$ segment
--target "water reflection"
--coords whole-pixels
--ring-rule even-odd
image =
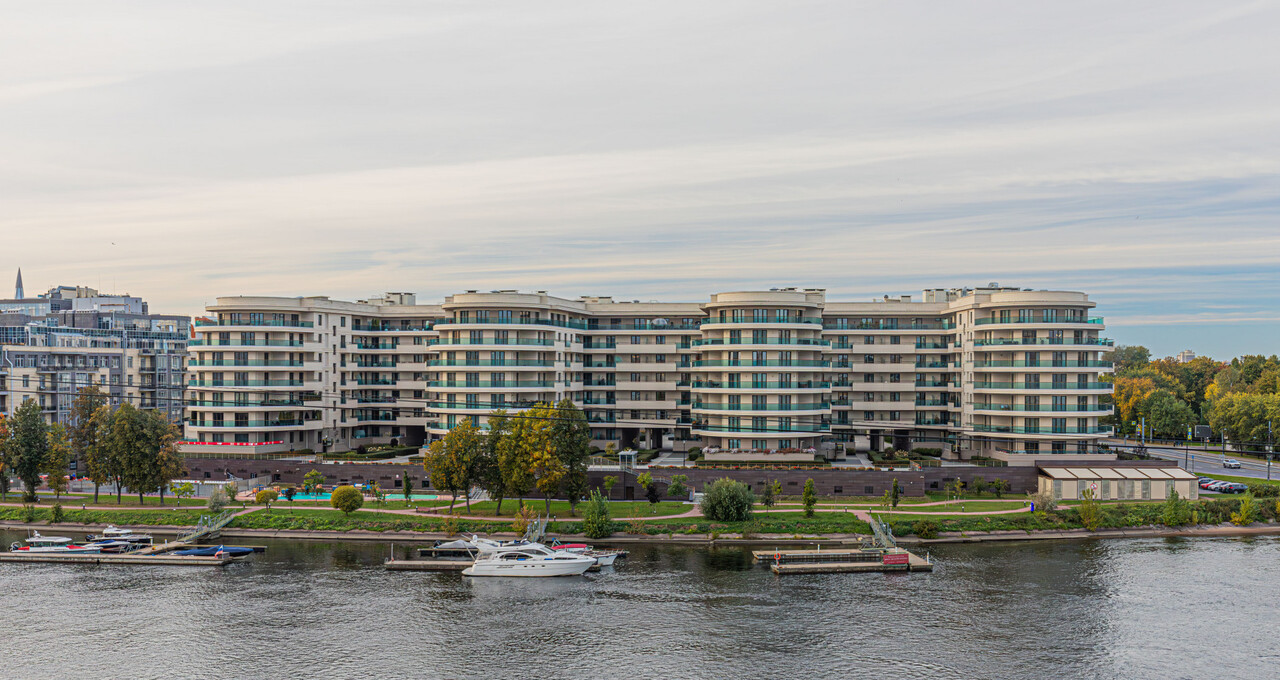
[[[387,544],[260,541],[269,551],[225,569],[51,565],[0,565],[0,625],[7,635],[0,656],[6,677],[135,677],[138,658],[149,661],[145,675],[206,678],[334,674],[343,677],[609,677],[628,673],[668,677],[841,677],[851,675],[944,678],[1125,677],[1265,677],[1263,662],[1275,662],[1270,633],[1280,596],[1280,541],[1264,539],[1168,539],[957,545],[932,548],[939,567],[933,574],[808,575],[782,578],[752,564],[749,551],[733,548],[637,547],[617,570],[561,579],[467,579],[455,573],[389,573],[382,569]]]

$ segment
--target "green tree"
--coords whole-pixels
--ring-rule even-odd
[[[330,499],[330,503],[332,507],[341,511],[349,517],[351,513],[361,508],[364,502],[364,498],[360,491],[351,485],[342,485],[332,491]]]
[[[439,489],[447,490],[451,494],[450,511],[459,494],[463,496],[469,513],[470,493],[485,445],[484,439],[479,429],[467,418],[450,429],[443,439],[432,442],[424,459],[424,468],[431,477],[432,485]]]
[[[511,437],[511,420],[503,408],[490,412],[488,419],[488,428],[481,454],[476,466],[475,484],[487,492],[490,497],[496,501],[496,514],[501,515],[502,504],[510,490],[503,475],[502,452],[512,446]]]
[[[412,485],[408,469],[404,469],[402,477],[403,477],[402,492],[405,504],[408,504],[412,499]]]
[[[667,496],[677,498],[687,497],[688,493],[688,488],[686,484],[688,480],[688,476],[683,474],[676,474],[671,477],[671,481],[667,488]]]
[[[1094,531],[1101,526],[1103,515],[1101,505],[1095,500],[1092,489],[1086,489],[1080,494],[1081,502],[1078,508],[1078,511],[1082,525],[1090,531]]]
[[[988,487],[988,483],[983,476],[976,476],[971,480],[970,485],[975,494],[979,495],[983,494]]]
[[[71,456],[71,451],[66,429],[62,424],[56,423],[47,429],[48,446],[43,468],[48,480],[48,485],[55,494],[55,499],[60,499],[61,494],[66,492],[68,485],[67,474]]]
[[[495,441],[499,470],[503,487],[507,496],[519,498],[521,508],[524,498],[534,486],[535,479],[531,456],[527,455],[528,451],[528,443],[526,439],[535,435],[531,421],[525,418],[508,418],[504,416],[507,421],[505,435]],[[490,419],[491,437],[494,424],[492,415]]]
[[[37,498],[36,491],[40,482],[40,474],[45,465],[48,451],[48,427],[44,419],[40,405],[35,399],[28,398],[15,410],[10,427],[10,442],[8,447],[14,472],[24,485],[23,503],[35,503]]]
[[[303,490],[305,494],[312,495],[316,494],[325,482],[325,475],[314,468],[304,475],[302,485]]]
[[[87,448],[86,466],[88,474],[95,485],[95,503],[98,499],[99,486],[108,483],[114,483],[117,491],[117,504],[120,504],[122,462],[117,458],[115,448],[112,444],[112,438],[115,427],[116,411],[110,404],[102,403],[93,413],[90,421],[95,433]]]
[[[892,482],[891,491],[891,503],[893,508],[898,507],[902,494],[902,489],[897,478],[894,478]]]
[[[642,488],[646,489],[653,484],[652,474],[646,471],[637,475],[637,484]]]
[[[177,484],[172,486],[172,492],[179,500],[191,498],[196,493],[196,486],[190,481]]]
[[[816,494],[814,482],[812,478],[806,480],[802,494],[802,502],[804,510],[804,515],[807,519],[813,517],[816,503]]]
[[[10,490],[10,478],[11,470],[10,445],[11,441],[8,418],[0,412],[0,497],[7,502],[7,495]]]
[[[992,481],[991,487],[994,495],[997,499],[1002,498],[1003,494],[1010,490],[1010,483],[1006,480],[1001,478],[997,478]]]
[[[1117,345],[1112,353],[1111,358],[1114,364],[1114,372],[1118,375],[1135,368],[1145,367],[1150,362],[1150,351],[1145,346],[1137,345]]]
[[[591,434],[590,427],[584,412],[569,399],[565,398],[556,404],[552,412],[552,418],[549,422],[548,433],[552,447],[563,469],[563,475],[560,484],[570,504],[570,514],[575,514],[577,504],[586,495],[589,485],[587,471],[589,463]]]
[[[965,486],[963,480],[957,477],[953,482],[946,486],[948,494],[958,499],[959,498],[963,497]]]
[[[149,466],[151,473],[150,488],[158,489],[160,505],[164,505],[164,496],[172,481],[183,474],[183,461],[179,443],[182,438],[181,427],[159,411],[150,410],[142,412],[146,423]]]
[[[765,483],[761,496],[761,503],[766,507],[767,511],[771,509],[776,504],[780,487],[774,488],[778,481],[774,481]]]
[[[611,498],[611,489],[615,486],[618,481],[618,477],[614,476],[605,476],[602,481],[603,486],[605,490],[605,494],[607,498]]]
[[[1149,427],[1155,435],[1170,438],[1180,438],[1184,436],[1188,428],[1198,422],[1198,418],[1193,408],[1179,397],[1166,389],[1157,389],[1148,396],[1144,409],[1147,414]]]
[[[81,388],[73,402],[69,416],[70,428],[68,433],[72,454],[78,461],[82,461],[84,473],[94,484],[94,504],[99,501],[99,487],[110,479],[105,460],[105,448],[102,444],[100,434],[106,429],[102,425],[100,418],[109,418],[111,412],[105,395],[97,385],[91,384]],[[101,417],[97,417],[98,410],[103,408],[107,410]]]
[[[593,539],[606,538],[612,534],[612,522],[609,505],[603,496],[596,490],[591,490],[584,511],[582,526],[586,537]]]
[[[728,478],[721,478],[704,487],[701,509],[703,513],[709,520],[717,522],[737,522],[750,520],[755,498],[753,492],[744,484]]]
[[[264,489],[259,491],[255,495],[255,501],[257,504],[266,506],[267,511],[270,512],[271,504],[277,500],[280,494],[273,489]]]
[[[106,444],[117,473],[117,503],[121,503],[122,487],[127,487],[139,495],[139,504],[143,503],[143,494],[148,488],[152,488],[152,482],[155,476],[148,454],[148,437],[147,424],[142,413],[126,400],[116,410],[111,422],[111,428],[106,438]]]

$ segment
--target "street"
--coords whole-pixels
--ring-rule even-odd
[[[1189,456],[1185,449],[1149,446],[1146,452],[1153,457],[1177,461],[1192,473],[1199,474],[1220,474],[1263,479],[1267,479],[1267,462],[1235,457],[1242,464],[1240,469],[1228,469],[1222,467],[1223,458],[1233,458],[1233,456],[1210,452],[1191,450]],[[1273,464],[1271,479],[1280,479],[1280,468]]]

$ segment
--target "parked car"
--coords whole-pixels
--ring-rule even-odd
[[[1210,491],[1222,493],[1225,485],[1229,483],[1220,481],[1215,481],[1204,488]]]
[[[1248,489],[1246,484],[1234,482],[1228,482],[1224,492],[1229,493],[1245,493]]]
[[[1234,459],[1224,459],[1222,464],[1224,468],[1233,469],[1241,469],[1241,463]]]
[[[1208,489],[1210,486],[1218,481],[1210,478],[1201,478],[1199,482],[1199,487],[1202,489]]]

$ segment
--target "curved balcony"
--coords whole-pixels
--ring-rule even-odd
[[[505,360],[458,360],[438,359],[427,362],[429,366],[450,367],[526,367],[549,368],[556,366],[555,360],[521,360],[517,359]]]
[[[826,390],[831,388],[830,383],[817,381],[745,381],[741,383],[734,383],[709,380],[705,381],[695,381],[690,384],[693,390],[742,390],[746,391],[785,390],[805,391]]]
[[[218,339],[194,339],[189,342],[189,347],[285,347],[298,348],[316,343],[297,340],[265,340],[257,339],[253,340],[235,339],[222,340]]]
[[[1111,391],[1112,383],[1098,382],[1044,382],[1040,383],[975,381],[972,385],[975,390],[1036,390],[1059,391],[1083,391],[1094,390]]]
[[[1052,405],[1030,406],[1016,404],[973,403],[972,408],[975,412],[1000,414],[1005,415],[1025,413],[1054,413],[1067,415],[1084,414],[1091,416],[1100,416],[1110,414],[1114,409],[1113,405],[1095,404],[1082,407],[1075,405],[1068,405],[1064,407],[1056,407]]]
[[[306,381],[286,379],[282,380],[191,380],[187,382],[188,387],[231,388],[248,387],[276,388],[281,387],[302,387]]]
[[[1108,426],[1064,427],[1057,428],[1049,427],[1028,427],[993,425],[974,425],[969,428],[977,432],[1025,435],[1106,435],[1111,433],[1112,428]]]
[[[299,368],[308,363],[317,363],[313,361],[291,360],[268,360],[248,359],[244,360],[224,359],[222,360],[189,360],[188,367],[284,367]]]
[[[831,362],[827,360],[700,360],[691,362],[692,368],[744,367],[748,368],[755,367],[811,368],[830,368]]]
[[[690,347],[705,347],[714,348],[724,346],[736,347],[751,346],[765,347],[770,346],[777,346],[790,348],[801,347],[813,347],[816,351],[831,347],[831,341],[827,340],[800,338],[802,339],[785,339],[775,338],[758,341],[748,338],[740,338],[738,339],[695,339],[690,343]]]
[[[1028,362],[1024,360],[1010,361],[973,361],[973,369],[1029,368],[1055,369],[1060,368],[1102,368],[1107,369],[1112,368],[1114,364],[1110,361],[1092,360],[1081,361],[1077,360],[1053,360],[1037,362]]]
[[[469,317],[465,319],[455,318],[438,321],[433,326],[438,329],[460,329],[472,326],[482,327],[495,326],[544,326],[554,328],[565,328],[583,330],[587,330],[587,325],[584,321],[562,320],[555,320],[547,318],[536,318],[488,319],[477,319]]]
[[[714,402],[695,402],[690,405],[690,410],[697,412],[722,413],[736,414],[741,413],[783,413],[801,415],[821,414],[830,411],[831,404],[826,402],[792,404],[788,405],[770,404],[759,406],[749,403],[741,404],[734,404]]]
[[[441,338],[431,344],[446,346],[482,346],[486,347],[503,346],[525,346],[554,347],[557,342],[552,339],[516,339],[500,340],[488,338],[473,340],[465,338],[461,339],[447,339]]]
[[[755,326],[775,327],[784,326],[791,326],[803,329],[822,330],[822,321],[820,317],[789,316],[784,318],[772,317],[757,318],[737,317],[711,318],[701,320],[699,327],[702,331],[711,330],[723,327],[728,328],[737,328]]]
[[[1027,346],[1052,346],[1075,347],[1114,347],[1114,340],[1107,338],[1084,338],[1078,341],[1072,338],[1034,338],[1030,339],[1016,338],[994,338],[992,339],[981,339],[972,341],[975,347],[1004,347]]]
[[[1103,326],[1105,320],[1101,317],[1091,317],[1087,318],[1081,317],[1069,318],[1062,316],[1047,316],[1042,314],[1027,316],[1012,316],[1004,318],[996,317],[979,318],[974,321],[974,325],[1011,325],[1015,326],[1036,325],[1067,325],[1071,326],[1090,325]]]

